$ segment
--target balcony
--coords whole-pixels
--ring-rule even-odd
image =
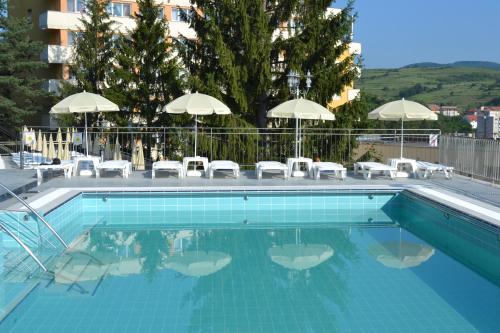
[[[196,39],[196,34],[194,30],[190,28],[188,23],[187,22],[175,21],[171,21],[169,22],[168,23],[169,33],[171,37],[176,38],[177,38],[181,35],[189,39]]]
[[[81,28],[81,24],[80,20],[83,16],[82,13],[65,12],[55,11],[48,11],[41,14],[39,18],[39,27],[43,30],[47,29],[68,30],[77,30]]]
[[[85,18],[85,15],[81,13],[68,12],[52,11],[48,11],[41,14],[39,18],[39,27],[43,30],[47,29],[64,30],[72,30],[74,31],[82,29],[81,19]],[[130,17],[112,17],[112,19],[115,23],[111,28],[120,32],[125,33],[135,27],[135,21]]]
[[[63,83],[68,83],[74,85],[77,83],[75,79],[62,80],[60,79],[49,79],[43,83],[43,89],[48,92],[59,96],[61,93],[61,91]]]
[[[361,55],[362,51],[362,48],[361,43],[359,43],[353,42],[349,44],[349,53],[355,55]]]
[[[73,49],[72,47],[56,45],[46,45],[41,55],[41,60],[50,64],[62,64],[69,63],[73,56]]]
[[[347,92],[348,100],[351,101],[359,97],[360,91],[360,89],[349,89]]]

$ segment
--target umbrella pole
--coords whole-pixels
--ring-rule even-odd
[[[401,160],[403,157],[403,143],[404,135],[403,137],[404,129],[403,125],[404,121],[404,117],[402,117],[401,120],[401,139],[400,156]]]
[[[87,114],[85,111],[84,115],[85,119],[85,135],[86,151],[86,156],[90,155],[88,153],[88,138],[87,121]]]
[[[197,154],[197,120],[198,118],[196,114],[195,116],[195,140],[194,155],[196,158]]]
[[[299,120],[300,119],[296,118],[296,122],[295,137],[295,158],[298,158],[298,128]]]

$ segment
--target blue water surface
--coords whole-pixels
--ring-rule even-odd
[[[497,332],[500,324],[500,238],[497,232],[482,224],[411,196],[394,193],[373,194],[303,193],[229,193],[217,194],[82,195],[47,216],[59,219],[64,234],[74,240],[71,249],[47,262],[54,274],[38,276],[35,287],[0,324],[0,331],[27,332],[360,332]]]

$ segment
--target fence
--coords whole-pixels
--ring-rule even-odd
[[[479,139],[460,137],[442,136],[439,145],[439,157],[441,163],[454,167],[457,172],[473,177],[495,182],[500,180],[500,141],[484,139]]]
[[[198,128],[198,144],[197,155],[207,157],[211,160],[223,160],[227,159],[236,161],[244,168],[252,167],[256,161],[270,160],[283,161],[295,155],[295,129],[289,128],[274,129],[270,128],[259,129],[255,128],[203,128]],[[384,160],[388,157],[399,156],[400,130],[360,129],[330,129],[304,128],[301,133],[301,156],[319,157],[323,160],[334,161],[349,165],[355,160],[366,159]],[[118,141],[124,159],[130,159],[134,142],[140,141],[147,167],[152,161],[159,159],[179,160],[186,156],[194,156],[194,128],[175,127],[141,128],[129,127],[131,128],[88,128],[89,152],[94,155],[104,156],[105,159],[112,159],[112,153]],[[430,140],[437,139],[440,130],[414,130],[408,129],[404,131],[405,157],[425,159],[427,155],[419,156],[409,156],[405,154],[414,148],[435,150],[437,155],[437,147],[431,147]],[[56,139],[56,132],[45,128],[32,128],[38,135],[39,131],[48,138]],[[72,150],[83,152],[86,145],[72,145]],[[63,143],[66,139],[66,129],[62,129]],[[77,128],[78,132],[82,133],[84,128]],[[32,151],[28,146],[24,150]]]

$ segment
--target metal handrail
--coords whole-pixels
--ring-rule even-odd
[[[0,228],[4,231],[20,245],[35,261],[40,267],[41,268],[46,272],[48,271],[47,269],[34,253],[29,248],[24,242],[13,233],[1,222],[0,223]]]
[[[44,218],[32,207],[24,200],[17,195],[4,185],[0,182],[0,187],[1,187],[20,202],[34,214],[41,220],[44,224],[61,243],[67,250],[68,246],[68,245]]]

